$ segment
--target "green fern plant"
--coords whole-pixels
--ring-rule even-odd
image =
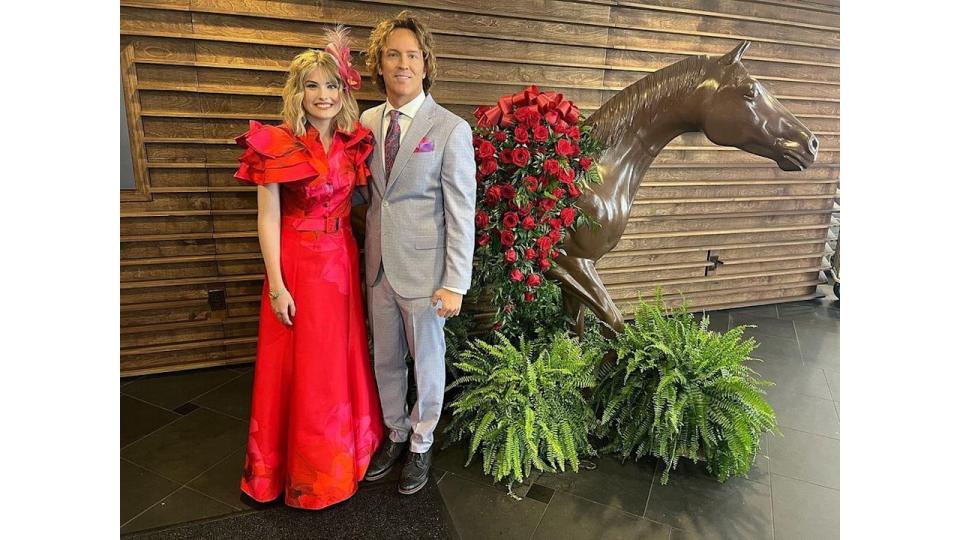
[[[504,335],[497,333],[492,344],[479,339],[471,341],[455,366],[463,374],[447,388],[460,388],[457,399],[447,406],[452,412],[451,423],[443,430],[450,435],[447,445],[459,440],[470,440],[466,467],[471,463],[478,451],[482,454],[484,473],[493,476],[496,482],[508,478],[508,489],[529,476],[533,467],[543,471],[564,470],[568,464],[575,472],[579,467],[579,455],[597,455],[587,439],[597,423],[591,404],[583,397],[583,390],[595,386],[594,370],[601,353],[590,349],[583,350],[577,341],[563,333],[558,333],[548,339],[528,341],[521,336],[516,346]]]
[[[743,364],[757,344],[753,339],[742,340],[745,326],[739,326],[722,334],[708,330],[708,317],[699,322],[682,307],[671,313],[666,310],[658,290],[655,302],[647,303],[641,299],[632,324],[627,325],[615,343],[617,362],[603,374],[594,395],[594,403],[600,417],[600,431],[610,442],[602,451],[617,453],[623,459],[652,455],[666,463],[660,483],[665,484],[681,457],[706,462],[707,470],[721,482],[736,474],[745,477],[756,457],[762,432],[777,431],[774,411],[764,399],[763,387],[772,384],[758,379],[755,371]]]

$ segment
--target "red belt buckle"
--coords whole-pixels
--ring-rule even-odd
[[[324,220],[324,233],[332,233],[338,231],[340,227],[340,218],[336,217],[332,218],[329,217]]]

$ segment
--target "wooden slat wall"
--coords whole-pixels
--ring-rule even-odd
[[[693,54],[722,54],[744,38],[754,42],[743,61],[748,69],[821,138],[819,163],[804,173],[783,173],[770,161],[710,144],[701,134],[683,136],[669,145],[651,168],[634,204],[633,218],[619,246],[598,264],[607,286],[627,315],[638,293],[649,294],[660,284],[670,302],[678,302],[680,292],[695,307],[716,308],[810,298],[821,281],[834,197],[839,180],[839,5],[829,0],[676,0],[571,2],[556,0],[425,0],[414,10],[435,33],[441,72],[433,93],[437,101],[473,123],[472,109],[531,83],[566,94],[589,114],[621,89],[651,72]],[[247,120],[279,121],[281,87],[288,61],[303,48],[320,45],[316,38],[326,25],[342,22],[352,27],[357,43],[364,43],[377,21],[404,8],[403,2],[211,0],[121,0],[120,46],[132,51],[136,88],[128,91],[139,114],[147,172],[146,197],[124,197],[121,202],[121,374],[136,374],[251,361],[254,357],[262,267],[255,230],[256,193],[232,179],[238,152],[231,139],[245,130]],[[383,100],[367,79],[359,95],[362,110]],[[207,290],[224,289],[227,309],[211,310]],[[718,255],[725,264],[711,272],[707,254]]]

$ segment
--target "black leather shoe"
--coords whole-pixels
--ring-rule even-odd
[[[408,442],[394,442],[387,437],[380,446],[371,461],[366,474],[363,480],[370,481],[377,480],[387,475],[395,464],[403,454],[408,445]]]
[[[428,478],[432,460],[432,448],[424,453],[409,452],[406,463],[402,471],[399,486],[399,491],[401,494],[408,495],[415,493],[421,489],[426,485]]]

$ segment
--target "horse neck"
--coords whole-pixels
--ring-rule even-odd
[[[652,102],[636,115],[629,125],[628,132],[604,152],[601,161],[607,163],[607,170],[616,170],[620,172],[614,196],[632,201],[639,189],[643,177],[656,157],[668,143],[681,134],[698,129],[677,112],[679,100],[660,99],[663,103]]]

